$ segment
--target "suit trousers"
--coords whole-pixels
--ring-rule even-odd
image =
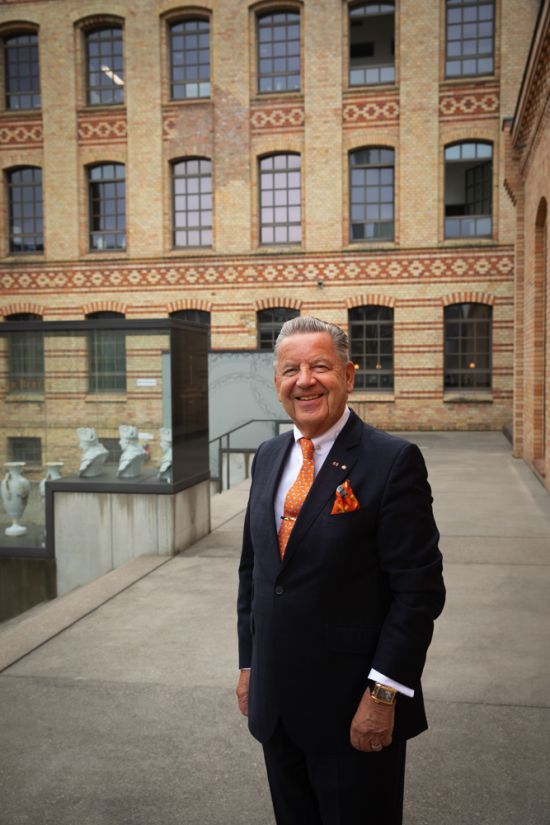
[[[396,741],[379,753],[365,753],[358,751],[351,746],[333,754],[306,753],[290,738],[280,720],[274,734],[264,746],[264,756],[277,825],[402,825],[406,745],[406,740]]]

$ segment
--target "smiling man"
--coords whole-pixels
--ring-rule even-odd
[[[239,572],[238,621],[240,672],[236,693],[241,712],[248,717],[250,731],[262,743],[277,825],[401,825],[402,817],[406,740],[427,728],[420,680],[435,621],[445,603],[441,558],[424,460],[416,446],[364,424],[346,405],[355,378],[345,333],[337,326],[308,316],[285,322],[276,344],[275,384],[280,402],[294,423],[294,430],[262,444],[255,457]]]

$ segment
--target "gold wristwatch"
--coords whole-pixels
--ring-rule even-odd
[[[389,706],[394,705],[395,703],[398,691],[395,688],[376,682],[370,693],[372,699],[377,703]]]

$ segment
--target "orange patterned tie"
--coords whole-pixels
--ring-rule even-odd
[[[278,535],[280,554],[283,560],[289,538],[303,503],[314,481],[314,446],[312,440],[305,438],[299,438],[299,443],[302,451],[303,461],[300,471],[294,483],[287,492],[284,503],[284,511]]]

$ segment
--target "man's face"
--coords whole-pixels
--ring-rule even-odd
[[[344,411],[348,395],[353,387],[355,371],[352,363],[343,364],[335,350],[331,336],[325,332],[317,333],[301,333],[290,336],[283,341],[279,349],[275,372],[275,385],[279,399],[287,413],[305,437],[311,438],[322,435],[340,418]]]

